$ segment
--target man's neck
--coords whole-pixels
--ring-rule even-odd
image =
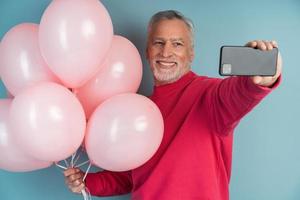
[[[162,81],[156,80],[154,77],[154,85],[156,86],[160,86],[173,83],[177,81],[185,75],[191,70],[189,69],[183,73],[175,79],[170,80],[166,81]]]

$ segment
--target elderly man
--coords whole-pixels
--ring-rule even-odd
[[[277,73],[272,77],[232,77],[224,79],[210,78],[196,75],[190,68],[194,57],[193,40],[193,24],[179,12],[170,10],[157,13],[152,18],[148,27],[147,58],[150,64],[155,83],[154,90],[151,98],[160,109],[164,119],[165,129],[163,140],[157,152],[150,160],[140,167],[128,172],[115,172],[105,171],[88,174],[85,182],[82,181],[83,173],[78,169],[69,169],[65,171],[66,183],[73,192],[79,193],[84,187],[88,188],[92,195],[101,196],[107,196],[131,193],[134,200],[175,200],[179,199],[186,200],[192,199],[211,200],[229,200],[229,183],[231,171],[233,133],[234,129],[242,117],[247,113],[278,85],[282,67],[280,55],[277,64]],[[265,51],[271,50],[277,46],[276,41],[257,41],[248,42],[247,46]]]

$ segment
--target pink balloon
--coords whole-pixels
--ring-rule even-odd
[[[9,98],[14,98],[14,97],[7,89],[6,91],[6,97]]]
[[[68,88],[76,88],[81,86],[96,74],[111,44],[113,33],[112,23],[108,13],[104,6],[97,0],[53,0],[44,13],[40,23],[39,40],[42,54],[52,70],[63,82]]]
[[[27,87],[31,86],[39,82],[43,81],[47,81],[60,82],[58,78],[51,72],[41,55],[39,48],[38,39],[38,25],[30,23],[24,23],[14,27],[8,32],[6,34],[1,42],[0,49],[0,71],[1,77],[7,89],[15,96],[22,90]]]
[[[88,155],[92,163],[104,169],[115,171],[125,171],[133,169],[143,164],[152,157],[157,150],[162,140],[163,134],[163,118],[157,106],[149,99],[141,95],[128,93],[114,96],[103,102],[95,111],[92,115],[89,121],[85,141],[85,147]]]
[[[138,90],[142,77],[142,63],[141,58],[138,51],[134,45],[130,41],[123,37],[119,36],[114,36],[111,48],[108,55],[99,72],[90,80],[82,87],[75,90],[76,95],[81,102],[84,108],[87,118],[88,118],[98,105],[107,99],[115,95],[122,93],[126,93],[130,92],[134,93]]]
[[[48,82],[45,82],[38,85],[28,88],[15,97],[12,103],[9,119],[9,124],[14,138],[22,150],[27,154],[39,160],[50,161],[59,161],[65,159],[75,152],[83,141],[86,123],[83,108],[72,92],[60,85]]]
[[[31,171],[48,167],[52,164],[51,162],[39,161],[28,156],[24,154],[14,142],[11,134],[8,128],[8,121],[9,109],[11,105],[12,99],[0,99],[0,168],[8,171],[17,172],[24,172]]]

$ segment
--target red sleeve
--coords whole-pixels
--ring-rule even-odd
[[[131,173],[130,171],[124,172],[113,172],[104,170],[104,171],[99,172],[95,173],[88,173],[87,178],[86,176],[85,182],[86,186],[92,195],[97,196],[109,196],[126,194],[131,192],[132,188],[132,182]]]
[[[209,107],[208,114],[212,120],[214,129],[218,133],[222,135],[226,135],[232,132],[232,129],[237,125],[241,118],[254,108],[262,99],[274,89],[278,86],[281,81],[281,77],[279,77],[275,84],[271,87],[263,87],[255,84],[250,77],[229,77],[231,78],[222,79],[218,80],[217,84],[215,84],[208,96]]]

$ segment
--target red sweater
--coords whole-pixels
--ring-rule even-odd
[[[192,72],[189,72],[176,82],[170,84],[154,87],[154,94],[150,97],[156,104],[162,113],[164,120],[165,128],[163,140],[157,152],[150,160],[140,167],[129,172],[114,172],[106,171],[95,173],[89,173],[86,179],[86,185],[92,195],[103,196],[119,195],[132,192],[132,200],[190,200],[194,199],[205,200],[229,200],[229,183],[231,171],[232,152],[233,130],[243,116],[247,113],[269,93],[273,89],[257,86],[248,77],[233,77],[225,79],[210,78],[196,75]]]

